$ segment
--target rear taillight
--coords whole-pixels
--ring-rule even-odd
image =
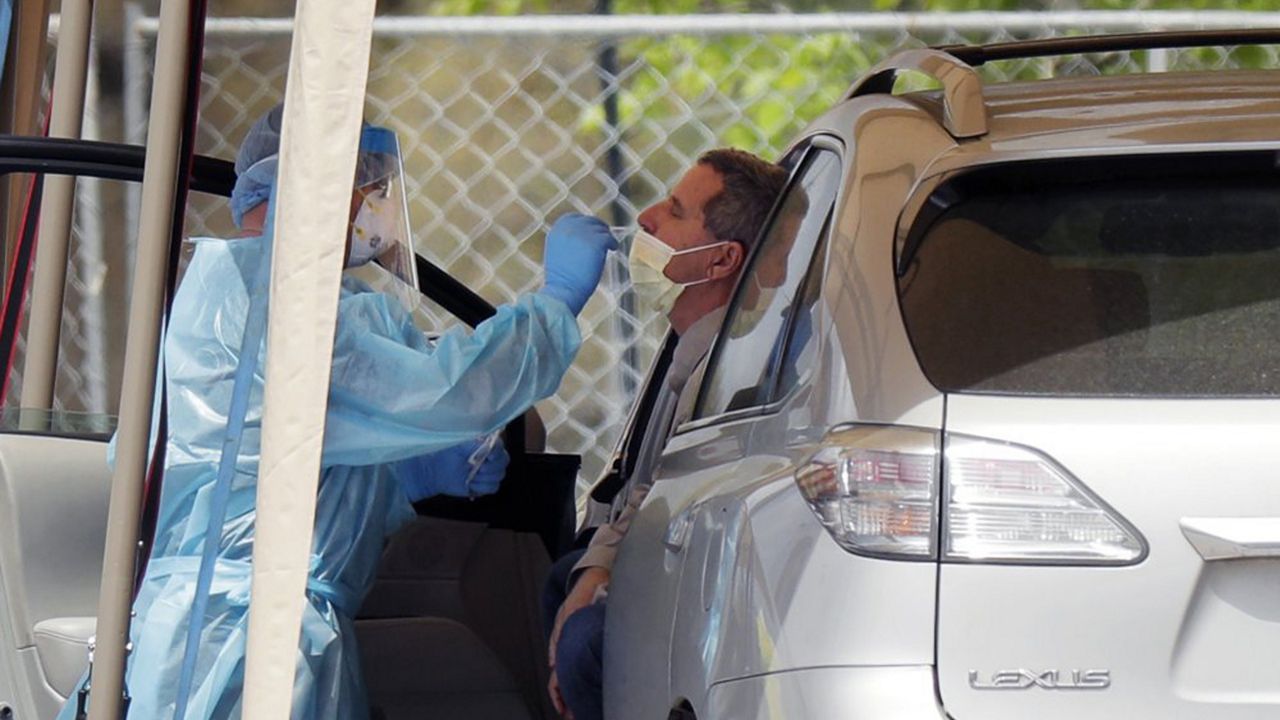
[[[950,436],[942,464],[938,432],[905,427],[860,425],[840,427],[828,434],[816,455],[796,475],[798,486],[821,523],[840,545],[857,554],[900,559],[937,559],[964,562],[1091,564],[1128,564],[1142,560],[1146,548],[1137,531],[1052,460],[1028,448],[964,436]],[[942,503],[937,499],[940,474],[946,491]],[[941,512],[946,522],[937,522]]]
[[[937,434],[930,431],[893,427],[857,426],[832,432],[824,441],[824,446],[797,475],[798,485],[818,518],[839,544],[851,551],[868,555],[926,559],[935,557],[936,484],[938,451]]]
[[[944,560],[1084,564],[1128,564],[1141,560],[1146,550],[1137,532],[1121,517],[1094,496],[1071,474],[1048,458],[1028,448],[963,436],[950,436],[947,443],[945,469],[946,493],[943,552]]]

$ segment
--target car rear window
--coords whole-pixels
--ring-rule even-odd
[[[1000,165],[966,172],[938,186],[911,227],[897,257],[898,288],[907,331],[926,375],[942,390],[1068,396],[1276,396],[1280,388],[1280,159],[1274,151],[1042,161]]]

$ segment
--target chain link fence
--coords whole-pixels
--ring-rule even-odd
[[[1280,13],[1071,12],[1023,13],[509,17],[378,17],[365,116],[400,133],[418,251],[497,305],[539,286],[543,236],[552,220],[570,210],[600,215],[616,226],[632,223],[639,210],[662,197],[704,150],[732,144],[775,159],[802,126],[835,103],[858,75],[898,48],[957,43],[987,43],[1058,35],[1166,29],[1280,26]],[[603,468],[665,326],[664,319],[633,306],[620,259],[611,265],[602,288],[582,314],[583,349],[556,396],[539,405],[552,451],[583,454],[582,488]],[[282,98],[292,26],[288,19],[219,18],[208,21],[198,146],[200,153],[231,159],[250,123]],[[1251,47],[1121,53],[994,63],[980,70],[989,82],[1061,75],[1276,66],[1276,49]],[[106,336],[102,321],[75,309],[94,297],[92,258],[69,282],[70,309],[63,340],[99,350],[104,371],[67,381],[67,403],[87,406],[86,393],[98,392],[113,409],[119,392],[104,379],[119,376],[124,335]],[[127,142],[143,142],[157,22],[132,6],[126,24],[123,118]],[[224,236],[233,231],[222,199],[194,196],[189,211],[187,234]],[[439,330],[454,322],[437,308],[428,308],[426,322]],[[132,210],[119,216],[132,240]],[[94,208],[81,201],[78,229]]]

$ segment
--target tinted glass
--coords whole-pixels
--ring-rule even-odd
[[[908,331],[927,376],[942,389],[1028,394],[1127,396],[1275,396],[1280,389],[1280,184],[1275,153],[1147,157],[1012,165],[988,169],[957,178],[934,194],[931,213],[913,226],[899,261],[899,290]]]
[[[817,321],[816,308],[821,295],[822,277],[826,267],[824,250],[830,227],[823,231],[806,277],[800,289],[784,350],[779,358],[775,388],[770,401],[777,401],[787,396],[805,377],[812,366],[816,349]]]
[[[805,160],[801,169],[789,188],[743,278],[728,314],[704,384],[695,418],[711,416],[767,403],[775,375],[785,347],[786,329],[798,287],[805,275],[835,198],[841,175],[840,157],[831,150],[815,149]]]

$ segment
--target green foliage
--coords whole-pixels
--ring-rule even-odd
[[[717,126],[724,128],[716,141],[773,157],[804,126],[836,103],[851,83],[881,58],[897,49],[902,39],[894,36],[860,36],[849,33],[829,33],[810,36],[690,36],[626,38],[616,45],[619,68],[628,69],[618,87],[619,122],[624,129],[668,122],[683,105],[701,105],[704,112],[721,113]],[[1066,9],[1059,0],[792,0],[786,5],[790,11],[941,11]],[[595,0],[384,0],[435,14],[473,15],[595,11]],[[618,14],[677,14],[775,11],[778,7],[767,0],[612,0],[611,12]],[[1075,0],[1080,9],[1201,9],[1278,10],[1280,0]],[[1238,48],[1227,59],[1221,49],[1179,51],[1171,60],[1172,69],[1230,66],[1259,67],[1275,64],[1275,54],[1258,48]],[[989,82],[1042,78],[1080,67],[1080,60],[1067,58],[996,63],[980,70]],[[1087,57],[1091,69],[1106,74],[1132,71],[1147,62],[1145,53]],[[601,105],[582,108],[577,122],[580,133],[603,131],[605,116]],[[934,86],[918,77],[905,77],[898,89],[915,90]],[[981,33],[970,40],[980,43],[986,39]],[[690,138],[689,143],[705,142],[706,138]],[[954,36],[937,40],[955,41]]]
[[[434,0],[424,9],[428,14],[446,16],[510,16],[526,13],[547,13],[552,5],[551,0]],[[398,5],[408,5],[402,2]]]
[[[1243,11],[1273,11],[1280,10],[1280,0],[1083,0],[1082,5],[1085,9],[1162,10],[1220,10]]]
[[[672,106],[680,103],[699,104],[717,98],[722,104],[715,107],[722,112],[738,115],[717,141],[767,155],[774,154],[804,125],[833,105],[856,77],[866,70],[879,55],[851,37],[832,34],[806,37],[781,35],[764,38],[738,36],[709,38],[701,37],[645,38],[624,41],[619,48],[619,61],[624,66],[637,61],[644,70],[631,76],[621,87],[620,122],[626,128],[648,119],[657,122],[672,115]],[[583,130],[593,130],[604,119],[601,113],[591,111],[583,116]]]

